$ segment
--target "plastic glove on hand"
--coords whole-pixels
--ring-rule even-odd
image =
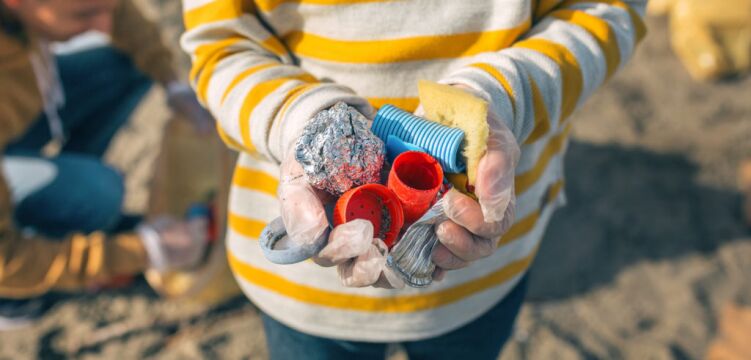
[[[444,197],[444,213],[450,219],[436,226],[436,233],[440,242],[433,251],[433,260],[438,269],[447,270],[459,269],[478,259],[491,255],[495,250],[498,239],[510,228],[515,216],[515,195],[514,184],[515,168],[520,155],[519,147],[514,136],[502,120],[489,111],[488,120],[490,130],[486,154],[481,159],[478,166],[474,192],[478,199],[478,202],[452,188]]]
[[[148,224],[139,226],[138,232],[145,247],[152,266],[159,271],[178,270],[189,270],[199,265],[204,255],[208,242],[208,219],[204,217],[198,217],[185,221],[178,221],[171,217],[163,216]]]
[[[372,286],[384,288],[403,288],[404,284],[386,265],[386,259],[388,252],[388,248],[382,240],[374,237],[373,225],[367,220],[357,219],[336,227],[331,233],[327,244],[313,260],[321,266],[337,266],[337,270],[343,285],[350,287],[359,287]]]
[[[332,200],[324,191],[315,190],[307,181],[302,167],[295,159],[294,154],[290,153],[281,164],[280,173],[280,183],[277,191],[281,206],[282,216],[271,222],[264,230],[261,235],[260,244],[266,258],[277,264],[293,264],[307,259],[318,253],[325,244],[330,228],[323,204]]]
[[[170,83],[166,86],[167,96],[167,101],[170,107],[174,111],[183,118],[189,121],[193,127],[195,131],[201,134],[208,134],[214,126],[214,121],[210,113],[199,103],[193,90],[186,84],[174,82]]]

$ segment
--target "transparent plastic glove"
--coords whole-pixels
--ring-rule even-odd
[[[167,94],[167,101],[170,108],[182,117],[190,122],[196,132],[203,134],[207,134],[211,132],[215,123],[210,113],[199,103],[195,93],[189,85],[178,82],[170,82],[165,86]]]
[[[163,216],[150,223],[139,226],[138,232],[146,250],[152,267],[159,271],[176,270],[189,270],[200,264],[208,243],[208,219],[204,217],[198,217],[185,221],[179,221],[171,217]]]
[[[260,244],[266,258],[278,264],[293,264],[309,258],[320,252],[327,243],[330,227],[325,210],[324,205],[334,201],[333,197],[324,190],[319,190],[311,185],[311,181],[318,186],[322,181],[316,175],[306,173],[301,164],[316,163],[327,160],[316,157],[312,159],[305,157],[309,153],[319,154],[330,151],[321,148],[309,149],[307,148],[317,135],[326,136],[327,144],[341,139],[331,137],[333,133],[321,134],[320,129],[328,129],[349,126],[353,132],[358,127],[363,133],[368,124],[354,123],[352,116],[363,117],[343,102],[339,102],[325,112],[318,113],[312,120],[313,126],[305,129],[293,149],[287,149],[280,170],[280,184],[278,188],[278,196],[281,206],[281,219],[272,221],[262,232]],[[363,138],[363,143],[376,144],[375,140]],[[348,169],[346,163],[341,163],[342,169]],[[345,116],[350,116],[348,123],[343,121]],[[356,171],[350,171],[345,175],[356,174]],[[331,191],[329,186],[321,186]],[[349,144],[350,138],[343,143]],[[326,169],[330,172],[336,170]],[[314,141],[319,145],[318,140]]]
[[[436,232],[440,242],[433,251],[433,260],[437,267],[444,270],[452,270],[467,266],[470,262],[491,255],[496,248],[497,241],[510,227],[514,220],[515,212],[515,199],[514,184],[515,168],[520,155],[519,147],[510,129],[495,114],[489,113],[488,118],[490,129],[486,154],[482,157],[478,166],[475,188],[476,201],[453,189],[446,194],[444,210],[450,220],[437,225]]]
[[[286,230],[290,245],[297,247],[310,245],[318,241],[320,237],[324,235],[329,226],[324,207],[324,202],[330,201],[329,196],[322,191],[317,190],[308,184],[301,166],[294,158],[294,152],[291,151],[281,165],[280,174],[280,184],[278,188],[278,196],[281,206],[282,219]]]
[[[373,238],[371,243],[363,254],[342,263],[337,266],[338,273],[344,285],[350,287],[361,287],[373,285],[380,277],[386,263],[387,248],[385,244],[381,239]]]
[[[321,266],[337,266],[337,270],[343,285],[350,287],[358,287],[373,286],[385,288],[402,288],[404,284],[386,265],[386,258],[388,254],[388,248],[382,240],[374,237],[373,225],[367,220],[357,219],[338,226],[330,234],[328,243],[313,260]]]
[[[338,226],[330,233],[327,245],[312,259],[317,263],[322,266],[328,267],[337,265],[366,253],[369,249],[373,241],[374,229],[372,223],[361,219],[357,219]]]

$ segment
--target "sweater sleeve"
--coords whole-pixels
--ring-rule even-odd
[[[173,61],[173,55],[162,39],[161,32],[157,24],[147,18],[137,6],[131,0],[126,1],[120,1],[114,15],[112,33],[111,33],[113,45],[128,54],[132,58],[135,65],[152,79],[164,84],[177,79]]]
[[[72,290],[107,282],[117,275],[127,275],[139,273],[146,269],[148,262],[147,255],[139,238],[134,234],[123,234],[111,237],[100,233],[87,235],[77,234],[58,241],[37,236],[27,236],[14,228],[10,195],[4,181],[0,175],[0,297],[23,298],[41,295],[51,290]]]
[[[441,81],[450,84],[463,84],[476,90],[489,101],[491,108],[510,128],[520,144],[533,142],[548,133],[557,132],[565,119],[630,58],[637,43],[642,39],[646,32],[642,18],[647,0],[538,0],[534,9],[534,22],[530,30],[511,47],[497,52],[482,53],[472,58],[468,64]]]
[[[182,48],[191,55],[192,61],[190,80],[196,91],[200,100],[211,112],[217,120],[217,129],[224,142],[238,150],[261,156],[271,161],[280,162],[299,135],[304,126],[317,112],[342,101],[354,106],[367,116],[372,115],[372,109],[365,99],[356,95],[351,89],[338,84],[320,81],[296,65],[294,59],[270,27],[259,16],[252,1],[217,0],[208,2],[200,0],[183,0],[185,31],[181,41]]]

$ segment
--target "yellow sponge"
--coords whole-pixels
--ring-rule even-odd
[[[440,84],[424,80],[420,80],[418,84],[419,98],[425,112],[424,116],[426,119],[463,130],[465,135],[463,148],[467,169],[468,184],[461,184],[467,186],[468,191],[474,185],[479,161],[486,151],[489,131],[487,121],[488,104],[483,100],[472,95],[467,92],[452,86]]]

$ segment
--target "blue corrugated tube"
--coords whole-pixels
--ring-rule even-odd
[[[465,165],[460,151],[462,142],[464,138],[464,132],[457,128],[448,127],[419,117],[390,105],[384,105],[377,113],[371,128],[376,135],[386,143],[390,135],[423,149],[437,160],[446,173],[462,173],[465,169]]]

